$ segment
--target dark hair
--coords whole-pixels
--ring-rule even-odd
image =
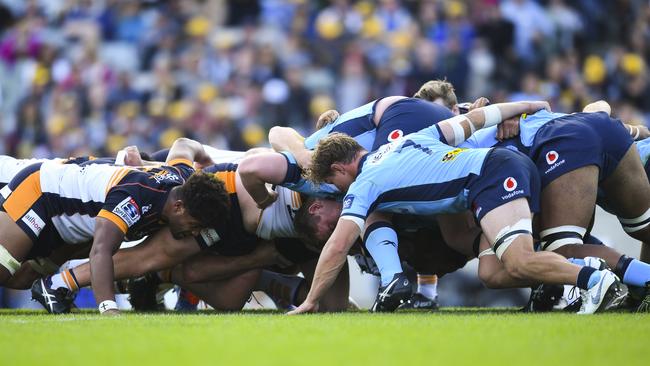
[[[178,197],[189,212],[190,216],[199,221],[203,228],[213,228],[220,222],[228,220],[230,208],[230,200],[224,183],[213,175],[203,172],[196,172],[181,186],[177,190]]]

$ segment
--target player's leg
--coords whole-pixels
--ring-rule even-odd
[[[227,311],[240,311],[249,298],[253,288],[258,279],[260,269],[246,271],[230,278],[201,283],[186,283],[181,276],[177,276],[172,272],[172,282],[190,291],[216,310]]]
[[[20,267],[22,262],[27,256],[32,246],[32,240],[16,223],[6,212],[0,212],[0,285],[6,283]]]
[[[42,194],[40,182],[40,164],[33,164],[23,169],[5,186],[0,191],[0,284],[4,284],[20,267],[23,260],[27,257],[42,231],[52,224],[46,225],[47,220],[42,200]]]
[[[601,185],[607,198],[608,203],[619,218],[625,231],[631,236],[645,243],[650,242],[650,184],[640,159],[636,146],[632,145],[625,154],[612,174],[603,181]],[[646,262],[650,261],[650,251],[645,245],[641,259]]]
[[[116,280],[139,277],[151,272],[171,267],[200,250],[194,238],[188,238],[177,240],[173,238],[168,228],[164,228],[147,238],[144,242],[133,247],[119,250],[113,255],[114,271],[114,276]],[[40,293],[46,292],[62,303],[70,303],[72,299],[68,292],[77,292],[79,288],[91,285],[90,264],[87,262],[79,266],[36,281],[32,287],[32,295],[38,299]]]
[[[349,304],[349,271],[347,263],[345,263],[335,281],[328,291],[324,295],[319,304],[319,312],[338,312],[347,311]],[[311,287],[316,266],[318,260],[314,260],[300,264],[299,267],[309,285],[307,288]],[[302,298],[297,298],[298,303],[301,303],[305,300]]]

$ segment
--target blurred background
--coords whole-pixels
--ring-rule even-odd
[[[627,122],[645,123],[650,113],[650,90],[647,67],[650,56],[650,2],[646,0],[440,0],[318,1],[296,0],[180,0],[158,1],[88,0],[0,0],[0,138],[0,152],[18,157],[63,157],[86,154],[110,155],[128,143],[148,152],[167,146],[178,136],[188,136],[217,147],[239,150],[266,144],[266,132],[273,125],[293,126],[306,134],[312,131],[316,116],[330,107],[343,112],[385,95],[412,95],[423,82],[443,77],[452,82],[461,102],[485,95],[493,102],[526,99],[548,99],[556,111],[572,112],[591,101],[605,97],[614,107],[614,113]]]
[[[171,0],[167,1],[81,0],[0,0],[0,140],[0,153],[23,158],[87,155],[110,156],[126,145],[136,145],[144,152],[169,146],[176,137],[187,136],[218,148],[237,150],[266,145],[267,130],[274,125],[292,126],[304,134],[312,133],[317,115],[328,109],[349,110],[379,97],[390,95],[412,95],[422,83],[432,79],[446,79],[454,85],[460,102],[486,96],[493,102],[532,99],[548,99],[555,111],[572,112],[599,98],[611,102],[614,115],[631,124],[646,124],[650,117],[650,88],[647,65],[650,60],[650,0],[379,0],[375,1],[239,0]],[[638,245],[615,233],[617,222],[600,226],[603,235],[629,254],[638,255]],[[471,293],[450,304],[467,303],[476,292]]]

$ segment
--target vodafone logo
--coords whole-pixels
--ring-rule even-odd
[[[503,182],[503,186],[504,188],[507,192],[511,192],[514,191],[517,187],[517,182],[513,177],[509,177]]]
[[[391,142],[396,140],[402,137],[403,135],[403,131],[399,129],[395,129],[397,130],[394,130],[388,134],[388,141]]]
[[[547,153],[545,157],[548,164],[551,165],[555,163],[558,159],[559,155],[556,151],[552,150]]]

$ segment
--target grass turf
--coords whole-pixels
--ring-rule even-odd
[[[647,365],[650,315],[619,313],[584,316],[569,314],[522,314],[508,310],[499,311],[482,309],[446,309],[436,314],[424,313],[381,314],[355,313],[290,317],[277,313],[247,312],[236,314],[218,314],[207,312],[188,314],[144,314],[126,313],[119,317],[109,318],[92,313],[79,313],[55,317],[41,312],[13,311],[0,311],[0,352],[4,365],[97,365],[146,364],[205,365],[219,364],[302,365],[338,365],[342,364],[387,365],[405,364],[460,365],[564,365],[569,364],[592,365]]]

